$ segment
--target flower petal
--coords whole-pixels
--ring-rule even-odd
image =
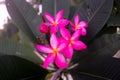
[[[61,10],[56,14],[56,18],[55,16],[56,20],[55,21],[57,22],[62,18],[63,14],[63,12],[65,11]]]
[[[67,64],[65,58],[62,54],[58,53],[57,57],[56,55],[55,64],[58,66],[56,67],[63,68],[67,68],[68,65]]]
[[[86,28],[88,26],[87,22],[83,21],[81,21],[80,23],[79,21],[79,26],[82,28]]]
[[[67,24],[68,26],[69,21],[65,19],[61,19],[59,22],[59,26],[62,27],[66,26]]]
[[[40,51],[46,53],[51,53],[52,51],[53,50],[49,47],[48,46],[36,45],[36,48]]]
[[[84,36],[88,33],[87,32],[85,28],[82,28],[81,31],[81,35]]]
[[[73,42],[72,47],[76,50],[82,50],[87,48],[87,46],[81,41],[76,40],[75,42],[74,40],[74,44]]]
[[[67,41],[62,37],[60,37],[58,38],[59,44],[66,43]]]
[[[67,39],[71,37],[71,36],[68,30],[64,28],[62,28],[61,27],[60,32],[63,38]]]
[[[74,18],[75,24],[78,24],[79,20],[79,15],[78,14],[76,15],[75,16]]]
[[[53,33],[50,38],[50,43],[53,49],[57,48],[58,44],[58,41],[56,35]]]
[[[43,24],[41,24],[39,29],[40,31],[40,32],[44,33],[48,33],[49,31],[49,27],[48,29],[47,25]]]
[[[43,23],[47,26],[52,26],[53,24],[49,22],[48,22]]]
[[[55,55],[51,54],[49,54],[45,60],[43,66],[43,68],[47,68],[50,64],[51,63],[54,61],[55,57]]]
[[[73,50],[72,46],[68,46],[64,52],[65,57],[70,58],[68,59],[72,59],[73,54]]]
[[[61,52],[63,52],[67,45],[67,43],[60,43],[58,47],[58,50]]]
[[[52,26],[50,29],[51,34],[52,33],[56,33],[58,30],[58,26]]]
[[[53,16],[52,16],[48,13],[46,11],[45,15],[48,20],[52,23],[54,22],[54,20]]]
[[[81,34],[81,30],[76,30],[72,36],[72,39],[77,40],[78,40]]]
[[[73,22],[69,21],[72,27],[73,26],[74,27],[75,26]]]

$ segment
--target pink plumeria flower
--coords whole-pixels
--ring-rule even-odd
[[[48,55],[44,62],[43,67],[46,68],[51,64],[49,63],[53,63],[51,62],[55,61],[56,66],[60,68],[67,68],[67,64],[65,59],[62,53],[66,47],[66,44],[65,43],[59,44],[59,43],[55,34],[52,34],[50,38],[50,44],[51,46],[50,47],[41,45],[37,45],[36,48],[40,51],[44,53],[47,53]]]
[[[79,37],[80,37],[80,31],[78,30],[74,32],[72,36],[70,35],[69,31],[66,28],[62,28],[60,31],[60,32],[63,38],[64,38],[64,40],[61,40],[62,42],[65,42],[68,43],[68,47],[65,49],[64,54],[67,58],[71,59],[73,54],[73,49],[75,49],[75,50],[83,50],[83,49],[86,49],[87,47],[83,42],[79,40]],[[65,41],[64,41],[65,40]]]
[[[81,30],[81,35],[84,35],[82,36],[86,35],[87,31],[86,32],[86,27],[89,25],[84,21],[80,21],[79,23],[79,15],[77,14],[74,18],[74,23],[70,22],[70,23],[73,27],[73,29],[74,31],[79,30]]]
[[[63,14],[63,10],[61,10],[56,14],[55,18],[48,13],[45,13],[45,17],[47,18],[49,22],[44,23],[49,26],[51,26],[50,31],[52,33],[56,33],[58,31],[58,27],[62,27],[66,26],[69,22],[68,20],[62,18]]]

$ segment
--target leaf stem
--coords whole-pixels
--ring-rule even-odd
[[[63,70],[64,69],[58,69],[54,74],[50,80],[57,80],[58,77]]]

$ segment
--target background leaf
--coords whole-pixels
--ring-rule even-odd
[[[46,75],[47,75],[48,71],[44,69],[38,65],[35,64],[30,61],[27,60],[16,56],[6,55],[4,56],[0,56],[0,67],[1,65],[0,70],[0,80],[40,80],[38,79],[44,80]]]
[[[70,7],[69,0],[50,0],[52,1],[48,0],[43,0],[42,3],[43,7],[42,11],[43,9],[42,13],[44,14],[45,12],[49,12],[50,14],[54,16],[54,14],[55,16],[57,12],[62,9],[64,10],[64,15],[63,16],[64,18],[68,18],[69,14]]]
[[[34,43],[37,43],[37,41],[36,37],[41,37],[42,39],[46,39],[45,38],[44,34],[40,33],[39,30],[39,24],[41,24],[41,20],[39,16],[38,16],[36,11],[33,9],[31,5],[24,0],[6,0],[6,3],[7,9],[13,21],[16,25],[16,26],[22,30]]]
[[[87,29],[88,32],[86,36],[81,38],[83,39],[82,40],[85,42],[89,42],[92,38],[93,40],[93,38],[103,27],[107,21],[107,20],[109,17],[111,13],[113,4],[113,0],[84,0],[82,4],[79,5],[79,9],[77,10],[75,14],[79,14],[80,15],[80,19],[83,20],[87,21],[89,26]]]
[[[25,44],[23,45],[29,47],[27,48],[31,47],[29,48],[33,47],[31,45],[31,43],[26,35],[21,31],[20,30],[18,34],[20,39],[19,41],[23,44]]]
[[[113,57],[120,48],[120,35],[119,35],[115,33],[113,34],[105,34],[101,36],[100,36],[92,41],[90,45],[87,46],[89,47],[85,50],[75,54],[75,55],[73,59],[73,60],[76,64],[77,61],[79,64],[78,66],[74,68],[70,71],[73,77],[73,79],[77,80],[81,79],[85,80],[83,79],[89,80],[93,79],[94,80],[118,80],[120,79],[119,75],[119,71],[120,63],[119,59],[117,59],[113,58]]]
[[[75,54],[74,54],[73,58],[73,62],[75,63],[79,61],[79,62],[83,63],[87,63],[85,62],[88,61],[94,58],[102,56],[101,57],[107,56],[111,57],[116,54],[116,53],[120,48],[120,44],[119,46],[120,42],[120,35],[119,35],[115,33],[116,34],[105,34],[93,40],[90,45],[88,45],[87,49],[80,52],[79,51]]]
[[[23,45],[19,44],[18,42],[12,39],[0,39],[0,52],[4,53],[5,54],[0,54],[1,56],[4,55],[15,55],[23,58],[33,62],[36,63],[40,64],[41,62],[41,61],[37,55],[35,54],[34,54],[33,50],[34,52],[34,48],[33,48],[29,46],[30,47]]]
[[[118,80],[120,79],[119,74],[120,76],[120,67],[119,69],[120,65],[120,60],[112,57],[104,56],[100,56],[96,57],[88,61],[86,61],[82,63],[81,63],[75,68],[71,70],[71,73],[74,79],[75,80],[80,80],[78,79],[87,80]]]

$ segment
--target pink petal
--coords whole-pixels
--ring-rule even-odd
[[[72,59],[73,54],[73,50],[72,46],[68,46],[64,52],[65,57],[70,58],[68,59]]]
[[[79,21],[79,26],[83,28],[86,28],[88,26],[87,22],[83,21],[81,21],[80,23]]]
[[[79,15],[77,14],[74,18],[75,24],[78,24],[79,20]]]
[[[39,30],[40,28],[40,32],[44,33],[48,33],[49,32],[49,28],[44,24],[41,24]]]
[[[57,48],[58,44],[58,42],[57,38],[55,34],[52,34],[50,38],[50,43],[53,49]]]
[[[68,65],[67,64],[65,58],[62,54],[58,53],[57,57],[56,55],[55,64],[58,66],[56,67],[63,68],[67,68]]]
[[[65,11],[61,10],[56,14],[56,22],[57,22],[62,18],[63,14],[63,12]]]
[[[47,26],[51,26],[52,24],[53,23],[47,22],[43,23]]]
[[[54,22],[54,19],[49,13],[45,13],[46,18],[51,22]]]
[[[68,39],[71,37],[71,36],[68,30],[64,28],[62,28],[61,27],[60,32],[63,38]]]
[[[50,64],[51,63],[54,61],[55,57],[55,55],[51,54],[49,54],[45,60],[43,66],[43,68],[47,68]]]
[[[75,26],[73,22],[70,21],[71,26],[75,27],[73,26]]]
[[[60,37],[58,38],[59,44],[66,42],[66,41],[63,37]]]
[[[69,21],[65,19],[61,19],[59,23],[60,28],[61,27],[65,27],[64,26],[68,25]]]
[[[81,32],[81,30],[76,30],[72,36],[72,39],[77,40],[79,39]]]
[[[82,50],[87,48],[87,46],[81,41],[76,40],[75,42],[74,40],[74,44],[73,42],[72,47],[76,50]]]
[[[40,51],[46,53],[51,53],[52,51],[53,50],[49,47],[48,46],[36,45],[36,48]]]
[[[58,47],[59,51],[62,52],[63,52],[67,45],[67,43],[60,43]]]
[[[81,31],[81,35],[84,36],[88,33],[87,32],[85,28],[82,28]]]
[[[56,33],[58,30],[58,26],[52,26],[50,30],[51,33]]]
[[[58,48],[63,46],[62,45],[64,45],[65,42],[65,47],[67,47],[67,45],[69,44],[69,41],[64,39],[65,39],[62,37],[61,38],[58,38],[58,40],[59,42],[58,43],[59,43]],[[61,48],[60,50],[62,50]],[[61,45],[61,44],[63,44]]]

